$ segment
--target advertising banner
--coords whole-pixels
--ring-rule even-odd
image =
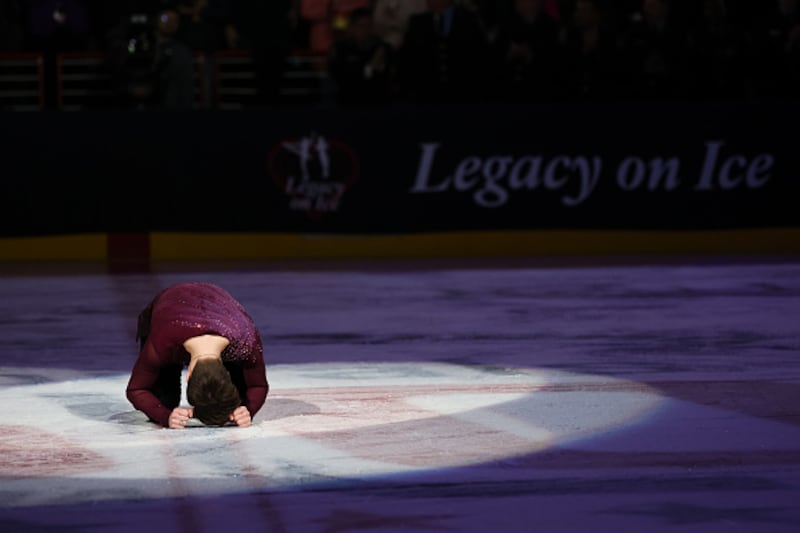
[[[470,230],[585,229],[684,230],[799,226],[800,212],[795,205],[800,191],[800,160],[796,140],[778,125],[796,123],[800,109],[771,106],[651,105],[587,106],[407,108],[267,110],[256,112],[125,112],[4,114],[0,140],[2,164],[0,228],[5,236],[124,231],[232,231],[364,234]]]

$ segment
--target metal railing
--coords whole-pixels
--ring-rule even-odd
[[[245,50],[226,50],[215,54],[213,58],[213,81],[214,107],[218,109],[235,110],[250,107],[256,103],[258,96],[257,80],[253,61],[250,52]]]
[[[219,109],[243,109],[257,105],[259,97],[258,77],[252,55],[248,50],[224,50],[213,55],[214,74],[213,78],[214,94],[214,106]],[[283,69],[278,79],[278,97],[283,104],[299,104],[316,103],[321,97],[327,77],[326,58],[317,54],[298,52],[288,56],[284,62]]]
[[[113,101],[113,93],[107,55],[102,53],[80,52],[67,52],[58,54],[56,59],[57,99],[57,109],[64,111],[75,111],[90,108],[99,108],[111,106]]]
[[[118,104],[118,96],[109,55],[103,52],[62,52],[56,55],[54,72],[46,72],[43,55],[39,53],[18,53],[0,54],[0,109],[13,110],[43,110],[45,105],[47,86],[46,79],[54,80],[55,102],[57,110],[66,111],[113,108]],[[249,50],[224,50],[208,56],[194,53],[195,108],[212,108],[228,110],[249,108],[259,105],[259,80],[252,55]],[[298,52],[287,57],[282,71],[278,77],[278,97],[282,103],[293,104],[317,103],[322,97],[327,79],[327,67],[326,58],[317,54]]]
[[[18,111],[38,111],[44,108],[45,93],[44,74],[44,62],[42,54],[36,53],[2,53],[0,57],[0,109]]]
[[[72,111],[103,108],[113,108],[116,104],[118,96],[116,92],[109,55],[103,53],[81,52],[59,53],[56,60],[57,94],[57,106],[60,111]],[[197,52],[194,56],[194,85],[195,107],[199,108],[208,107],[207,97],[209,82],[206,76],[206,58]]]

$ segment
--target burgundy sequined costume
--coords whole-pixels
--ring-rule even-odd
[[[180,402],[181,371],[190,362],[190,355],[182,345],[187,339],[206,334],[220,335],[229,340],[229,344],[222,353],[222,359],[240,393],[243,403],[253,417],[263,405],[269,389],[263,357],[262,341],[253,320],[240,303],[222,288],[208,283],[191,282],[173,285],[160,292],[140,314],[137,334],[141,343],[141,350],[132,372],[127,389],[127,397],[135,408],[145,413],[153,421],[167,427],[170,413]]]

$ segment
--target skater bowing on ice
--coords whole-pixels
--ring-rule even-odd
[[[139,315],[137,333],[140,344],[140,353],[131,373],[126,392],[128,400],[154,422],[173,429],[184,428],[189,418],[196,418],[207,425],[220,426],[229,424],[247,428],[264,403],[269,389],[263,355],[262,341],[253,320],[241,304],[222,288],[208,283],[191,282],[172,285],[158,293]],[[192,407],[180,407],[182,370],[188,365],[186,397]]]

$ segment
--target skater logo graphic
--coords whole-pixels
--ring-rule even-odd
[[[303,211],[313,218],[318,218],[324,214],[338,211],[345,193],[356,183],[360,172],[360,165],[354,150],[344,142],[313,133],[311,135],[282,141],[273,147],[269,155],[268,170],[274,182],[289,198],[289,209],[296,211]]]

